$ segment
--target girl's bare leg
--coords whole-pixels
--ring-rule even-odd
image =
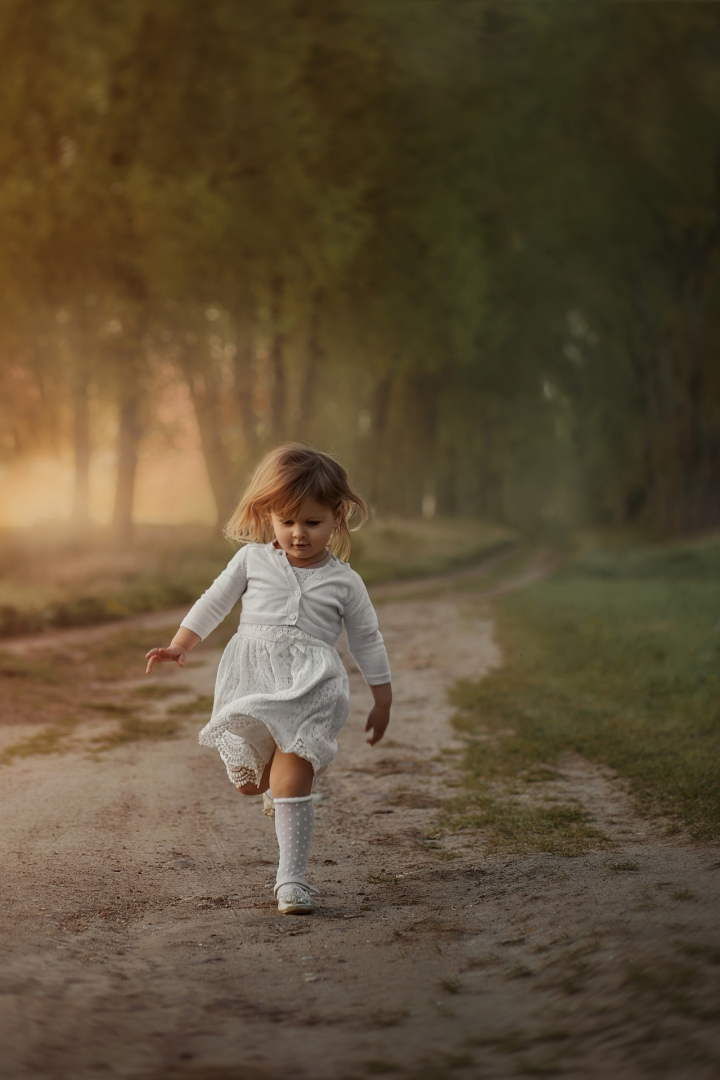
[[[313,766],[306,760],[292,753],[287,754],[277,749],[270,764],[270,786],[274,799],[306,797],[311,794],[314,775]]]
[[[266,765],[259,785],[249,783],[237,788],[242,795],[259,795],[272,788],[273,796],[277,798],[300,797],[309,795],[312,790],[314,771],[312,765],[306,760],[292,753],[287,754],[276,749],[270,762]]]

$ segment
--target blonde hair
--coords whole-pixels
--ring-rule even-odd
[[[356,515],[359,519],[357,529],[367,520],[367,508],[362,498],[351,489],[346,473],[342,466],[330,456],[303,443],[295,442],[281,445],[269,453],[259,465],[244,495],[224,530],[226,536],[241,543],[268,542],[275,538],[270,515],[275,513],[281,516],[293,514],[305,499],[311,499],[329,508],[340,515],[329,544],[332,552],[345,561],[350,552],[351,544],[349,521]]]

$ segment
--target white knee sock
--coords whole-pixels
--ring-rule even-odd
[[[283,885],[294,883],[309,887],[306,878],[307,863],[312,839],[314,820],[314,807],[311,795],[305,797],[275,798],[275,824],[280,853],[275,892]]]

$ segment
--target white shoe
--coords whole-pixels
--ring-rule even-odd
[[[314,912],[314,903],[308,891],[299,884],[289,884],[280,887],[277,892],[278,906],[278,912],[282,914],[308,914]]]

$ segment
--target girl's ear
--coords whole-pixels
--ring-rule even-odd
[[[341,506],[335,512],[333,516],[334,524],[335,528],[339,528],[341,526],[343,519],[343,511]]]

